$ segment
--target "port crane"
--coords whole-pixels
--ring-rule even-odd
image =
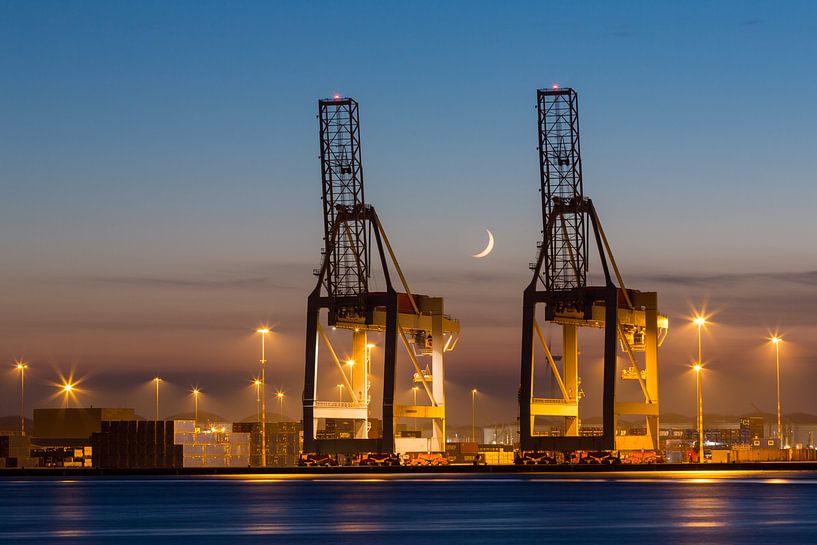
[[[656,450],[658,446],[659,393],[658,388],[658,349],[667,334],[668,318],[658,312],[658,293],[637,291],[626,287],[593,202],[584,196],[580,146],[578,96],[574,89],[554,87],[537,91],[538,142],[543,239],[539,246],[536,261],[530,265],[534,274],[523,295],[521,358],[521,385],[519,393],[520,427],[520,463],[535,463],[540,460],[555,461],[555,453],[569,454],[577,451]],[[604,330],[603,351],[602,415],[603,419],[601,434],[584,434],[580,425],[579,408],[583,392],[579,375],[579,328],[600,328]],[[563,357],[554,357],[537,318],[538,305],[544,305],[544,322],[561,326]],[[534,380],[538,353],[558,386],[558,395],[536,395]],[[624,415],[644,416],[646,433],[641,435],[617,433],[617,419]],[[591,232],[604,276],[603,285],[587,285]],[[616,398],[616,379],[638,382],[642,396],[634,402]],[[536,419],[543,418],[563,418],[562,433],[554,434],[537,429]],[[625,354],[626,366],[619,371],[619,353]]]
[[[398,418],[430,419],[432,432],[422,451],[445,453],[444,355],[456,346],[459,336],[459,322],[445,313],[443,298],[420,295],[411,291],[375,208],[365,202],[358,104],[353,98],[336,96],[318,101],[324,232],[324,246],[320,268],[316,269],[317,284],[308,297],[303,402],[304,456],[357,456],[360,463],[383,464],[398,463],[395,454],[419,448],[417,438],[398,437],[396,431]],[[421,394],[421,399],[410,405],[397,404],[395,398],[398,345],[403,345],[414,369],[413,382]],[[382,355],[382,434],[372,426],[373,352]],[[338,401],[319,397],[319,381],[340,376]],[[328,328],[351,335],[350,359],[344,362]],[[342,420],[354,422],[350,437],[331,436],[325,432],[327,422]],[[370,285],[374,267],[385,281],[385,289],[376,292]],[[322,345],[329,357],[320,362],[319,349]],[[380,335],[382,343],[372,344],[372,335]],[[392,279],[392,269],[400,281],[397,288]],[[321,420],[325,424],[323,434],[318,431]],[[341,397],[347,391],[348,401]]]

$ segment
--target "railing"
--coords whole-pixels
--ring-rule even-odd
[[[319,408],[366,408],[369,406],[365,403],[345,402],[319,401],[314,402],[314,407]]]
[[[531,398],[531,404],[543,404],[562,405],[573,404],[577,403],[577,399],[570,399],[566,400],[561,398]]]

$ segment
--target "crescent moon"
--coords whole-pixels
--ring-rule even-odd
[[[490,254],[494,247],[494,238],[492,233],[490,230],[486,229],[488,236],[488,241],[487,245],[484,250],[478,253],[473,255],[474,258],[481,258],[486,256]]]

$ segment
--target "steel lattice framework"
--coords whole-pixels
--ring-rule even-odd
[[[396,448],[408,449],[412,444],[395,433],[398,418],[424,418],[431,421],[432,431],[428,448],[441,455],[445,453],[444,353],[453,350],[459,335],[459,323],[444,312],[444,298],[412,294],[374,207],[366,204],[364,198],[358,104],[354,99],[337,97],[319,101],[318,109],[324,221],[324,250],[320,268],[315,270],[317,281],[307,300],[305,367],[303,398],[303,445],[305,460],[326,460],[326,455],[361,455],[359,463],[393,464],[399,462]],[[402,342],[414,367],[414,381],[427,396],[427,404],[404,405],[397,403],[395,394],[398,339]],[[371,432],[373,347],[382,359],[382,433]],[[319,384],[328,374],[320,372],[319,348],[325,345],[324,369],[327,364],[340,378],[337,401],[319,398]],[[352,422],[351,438],[326,431],[328,423],[339,419]],[[370,265],[384,279],[384,290],[369,291]],[[351,347],[342,352],[333,346],[343,332],[351,333]],[[391,267],[397,274],[403,291],[397,291],[392,283]],[[330,334],[321,324],[321,315],[326,310],[326,324],[338,333]],[[370,343],[370,334],[381,336],[381,343]],[[420,358],[430,358],[430,366],[421,367]],[[320,437],[318,426],[322,419],[326,434]],[[343,362],[337,354],[347,354],[352,357]]]
[[[555,463],[555,450],[566,455],[575,451],[654,450],[658,448],[658,348],[666,335],[668,319],[657,312],[657,293],[626,289],[592,200],[583,195],[582,167],[579,140],[578,99],[575,90],[554,88],[537,90],[538,131],[543,230],[543,238],[536,262],[532,264],[533,276],[523,295],[520,395],[520,463]],[[579,331],[581,327],[603,329],[602,428],[600,435],[582,435],[579,416],[579,404],[583,394],[579,372]],[[644,401],[622,401],[615,398],[619,347],[627,356],[631,366],[621,373],[621,380],[638,381]],[[549,372],[559,385],[559,393],[547,392],[545,397],[535,393],[535,346],[540,347],[547,359]],[[559,366],[537,320],[536,305],[544,305],[544,321],[562,328],[562,358]],[[616,436],[617,415],[639,415],[645,417],[646,435]],[[604,276],[603,285],[587,286],[588,251],[592,236]],[[556,435],[536,429],[535,418],[564,418],[563,434]]]
[[[367,222],[363,219],[365,205],[360,143],[358,103],[349,97],[319,100],[320,140],[324,219],[324,249],[330,253],[327,273],[324,278],[324,285],[330,297],[356,296],[367,292],[369,267]],[[330,249],[329,241],[341,210],[345,210],[343,225],[339,226],[339,235]]]
[[[541,272],[545,288],[549,292],[565,291],[586,286],[587,258],[587,227],[584,213],[564,213],[558,215],[558,221],[549,235],[545,230],[557,204],[571,205],[583,202],[582,170],[579,137],[578,98],[573,88],[537,90],[537,101],[540,171],[544,238],[541,250],[544,254],[544,266]]]

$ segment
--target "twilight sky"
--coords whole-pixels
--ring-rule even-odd
[[[435,2],[371,3],[345,2],[3,2],[0,7],[0,354],[9,366],[0,385],[0,415],[17,413],[17,378],[10,366],[16,356],[30,360],[28,405],[47,406],[59,371],[84,378],[82,404],[135,406],[139,413],[153,414],[148,380],[157,372],[168,379],[162,413],[191,410],[190,385],[203,388],[202,408],[240,419],[256,410],[250,380],[257,370],[257,323],[267,320],[276,330],[269,342],[269,386],[287,391],[286,412],[295,417],[303,381],[304,311],[322,241],[316,101],[339,92],[360,101],[366,198],[377,207],[414,292],[445,296],[448,311],[462,320],[463,339],[447,361],[449,417],[452,424],[470,419],[470,388],[479,388],[481,422],[510,421],[516,416],[522,290],[528,281],[540,229],[534,90],[555,83],[579,90],[585,191],[595,202],[629,287],[657,291],[672,328],[660,357],[663,412],[694,413],[694,332],[687,319],[704,302],[713,315],[705,340],[705,410],[730,414],[774,409],[774,359],[764,337],[777,328],[783,335],[784,412],[816,412],[817,356],[817,179],[817,5],[811,2],[581,2]],[[581,365],[587,417],[600,410],[598,337],[589,333]],[[469,257],[484,246],[486,227],[496,235],[496,250],[483,261]],[[403,359],[399,397],[408,402],[410,363]],[[324,390],[333,390],[338,378],[328,375]]]

